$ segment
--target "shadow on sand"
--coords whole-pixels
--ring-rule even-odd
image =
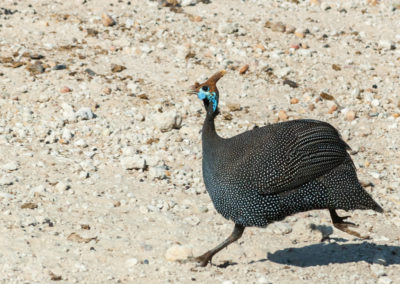
[[[386,265],[400,264],[400,246],[379,245],[372,243],[364,242],[359,244],[321,243],[315,244],[298,248],[289,248],[277,251],[273,253],[268,253],[267,258],[259,261],[270,261],[281,264],[292,265],[301,267],[305,267],[334,264],[338,263],[342,264],[347,263],[364,261],[371,264],[374,263],[378,263]]]

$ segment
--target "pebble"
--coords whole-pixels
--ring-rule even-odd
[[[238,29],[236,25],[235,25],[231,23],[223,22],[219,24],[218,28],[218,32],[222,34],[232,34],[239,30]]]
[[[61,93],[68,93],[72,91],[69,87],[64,86],[64,88],[63,86],[60,90]]]
[[[9,172],[18,170],[19,166],[19,163],[16,161],[12,161],[10,162],[5,164],[1,166],[2,170],[7,171]]]
[[[180,245],[175,244],[168,249],[165,254],[165,258],[169,261],[178,261],[185,260],[192,256],[193,256],[192,249],[191,247]]]
[[[0,186],[8,185],[12,185],[13,184],[17,181],[19,180],[16,177],[8,175],[4,175],[0,177]]]
[[[87,142],[83,139],[77,139],[79,140],[75,141],[74,146],[80,147],[83,148],[89,147],[88,146]]]
[[[158,166],[156,167],[150,167],[149,170],[149,175],[152,180],[159,179],[165,179],[167,177],[166,174],[166,167],[162,166]]]
[[[125,263],[128,268],[132,268],[134,266],[138,264],[138,259],[136,258],[130,258],[126,260]]]
[[[120,162],[123,168],[127,170],[138,169],[145,169],[146,165],[146,161],[142,156],[138,155],[132,155],[134,156],[126,157],[122,157],[120,158]]]
[[[64,128],[62,132],[62,135],[61,135],[63,142],[63,144],[68,144],[71,140],[73,136],[73,134],[70,129]]]
[[[54,66],[53,69],[54,70],[63,70],[67,68],[68,67],[64,64],[58,64]]]
[[[127,87],[131,92],[129,95],[133,96],[137,96],[142,94],[144,93],[142,89],[139,84],[132,82],[128,84]]]
[[[283,222],[278,222],[280,223],[276,223],[274,228],[273,231],[276,234],[283,235],[288,234],[292,232],[292,227],[289,223]]]
[[[353,121],[356,117],[356,113],[354,111],[350,110],[348,111],[347,111],[345,115],[345,119],[348,121]]]
[[[62,193],[70,188],[69,185],[66,184],[62,182],[58,182],[55,186],[55,188],[57,192]]]
[[[386,50],[392,50],[396,49],[396,47],[394,43],[395,42],[393,42],[389,40],[382,40],[384,39],[380,40],[378,44],[379,44],[380,47]]]
[[[278,116],[280,120],[285,121],[288,119],[288,116],[284,110],[280,110],[278,113]]]
[[[386,276],[382,277],[379,278],[377,283],[380,284],[389,284],[393,283],[392,279]]]
[[[248,71],[249,67],[249,65],[247,64],[243,66],[239,69],[239,74],[243,75],[244,74]]]
[[[86,107],[81,107],[75,114],[75,118],[79,120],[89,120],[94,118],[95,116],[91,109],[92,108]]]
[[[105,13],[103,13],[101,17],[102,18],[102,22],[104,26],[108,27],[112,26],[116,24],[115,20],[109,15]]]
[[[172,130],[173,129],[177,129],[181,128],[182,122],[182,118],[180,114],[175,111],[169,111],[167,112],[154,114],[152,118],[153,121],[156,127],[162,132],[168,132]]]

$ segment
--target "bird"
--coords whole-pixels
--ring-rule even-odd
[[[217,212],[225,218],[234,222],[234,229],[227,239],[212,249],[197,257],[191,257],[189,261],[195,261],[200,266],[205,266],[210,263],[214,255],[232,243],[240,239],[246,227],[263,227],[297,213],[313,210],[328,209],[334,227],[359,238],[368,238],[351,229],[358,225],[345,221],[349,216],[339,216],[335,210],[340,209],[347,211],[359,209],[364,210],[372,210],[382,213],[382,208],[361,185],[358,179],[355,166],[348,152],[350,148],[333,126],[326,122],[309,119],[299,119],[276,123],[254,128],[230,138],[223,138],[216,133],[215,120],[219,113],[219,93],[216,83],[225,75],[226,71],[220,70],[203,83],[196,82],[190,89],[203,103],[206,114],[202,129],[202,173],[205,186]]]

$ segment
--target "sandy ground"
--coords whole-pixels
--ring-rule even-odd
[[[400,99],[400,1],[264,1],[213,0],[208,3],[184,1],[182,9],[159,8],[157,2],[124,0],[16,1],[3,0],[0,5],[0,278],[2,283],[244,283],[400,283],[400,195],[399,191]],[[327,121],[337,127],[351,147],[360,180],[385,210],[384,215],[368,211],[349,212],[359,232],[371,236],[370,240],[361,240],[332,228],[328,212],[316,211],[297,214],[264,229],[248,228],[241,239],[214,257],[213,264],[203,268],[173,260],[203,253],[231,234],[234,225],[216,213],[202,182],[200,129],[205,115],[200,101],[186,92],[195,81],[201,81],[223,67],[229,71],[219,83],[221,114],[217,120],[218,132],[225,138],[254,127],[289,119],[312,118]],[[329,241],[321,242],[321,232],[330,236]]]

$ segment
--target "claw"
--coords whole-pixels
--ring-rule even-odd
[[[195,266],[202,267],[208,266],[207,265],[210,261],[211,263],[211,258],[208,257],[204,255],[203,255],[196,257],[192,257],[192,256],[187,258],[185,262],[184,260],[185,264],[187,262],[194,262],[198,264]]]
[[[363,236],[359,234],[359,233],[348,228],[349,226],[353,227],[357,227],[358,226],[352,223],[348,224],[350,222],[344,222],[342,223],[333,223],[334,227],[335,227],[340,230],[357,237],[359,238],[366,239],[370,239],[370,237],[368,236]]]

